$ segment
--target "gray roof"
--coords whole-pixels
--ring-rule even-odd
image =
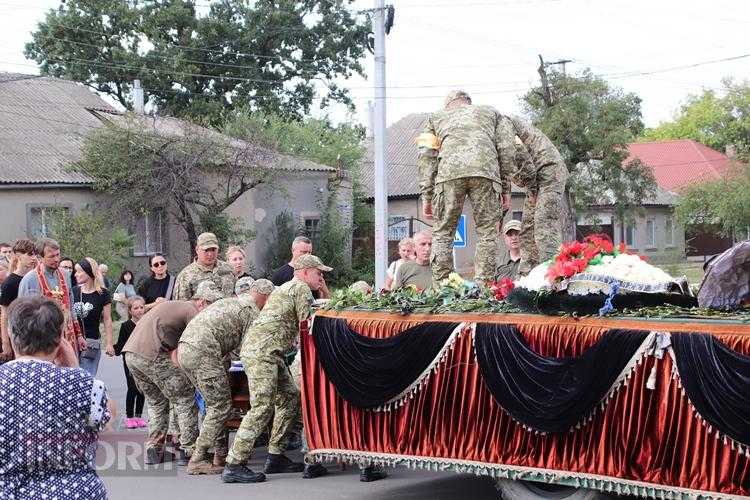
[[[111,123],[121,127],[137,127],[141,130],[148,129],[162,136],[183,137],[190,129],[193,133],[206,134],[215,139],[223,139],[227,141],[227,145],[244,151],[252,150],[253,158],[265,167],[285,170],[308,171],[335,171],[335,168],[286,154],[280,153],[268,147],[252,144],[242,140],[231,139],[216,131],[173,117],[161,117],[146,115],[135,115],[130,113],[123,115],[116,115],[94,112],[103,121]]]
[[[386,165],[388,192],[389,197],[419,196],[420,192],[418,184],[419,180],[417,161],[418,152],[415,143],[416,137],[422,132],[428,117],[428,113],[409,114],[387,128]],[[367,143],[367,150],[360,171],[360,179],[369,198],[374,198],[374,150],[372,140]]]
[[[55,78],[0,72],[0,184],[55,185],[90,186],[91,180],[85,175],[65,171],[65,166],[79,160],[85,136],[91,131],[108,123],[123,125],[128,119],[87,87],[74,82]],[[254,158],[268,159],[267,166],[285,170],[320,171],[336,171],[330,167],[258,146],[253,146],[254,150],[262,153]],[[168,135],[182,135],[186,127],[198,127],[178,118],[138,116],[135,120],[161,134]],[[233,140],[229,144],[247,146],[245,142]],[[203,129],[207,133],[221,135],[216,132]]]
[[[83,85],[64,80],[11,73],[0,73],[0,184],[60,184],[83,185],[90,184],[90,179],[81,174],[64,172],[63,166],[80,158],[80,152],[85,134],[102,124],[90,110],[114,113],[115,109]]]

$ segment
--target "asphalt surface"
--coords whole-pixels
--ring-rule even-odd
[[[187,476],[183,467],[178,467],[171,462],[147,469],[143,466],[143,444],[146,434],[144,430],[128,430],[124,428],[124,406],[126,389],[121,357],[109,358],[103,355],[97,377],[105,382],[111,398],[115,400],[120,413],[117,417],[112,430],[102,433],[97,463],[99,471],[113,500],[154,499],[208,499],[212,498],[241,499],[297,499],[304,500],[327,499],[435,499],[439,500],[466,499],[498,499],[493,481],[475,476],[396,469],[389,470],[389,477],[378,482],[365,483],[359,482],[359,470],[355,467],[343,468],[336,464],[328,465],[330,475],[312,480],[303,480],[300,474],[282,474],[269,476],[264,484],[223,484],[218,476]],[[266,455],[265,449],[258,449],[250,467],[261,471]],[[288,456],[301,462],[301,454],[293,452]]]

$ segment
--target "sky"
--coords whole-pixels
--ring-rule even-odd
[[[644,121],[648,127],[670,120],[688,95],[699,93],[705,88],[720,90],[722,77],[750,79],[750,2],[733,0],[391,0],[396,10],[394,26],[386,40],[386,121],[390,124],[411,113],[432,111],[441,108],[444,95],[458,87],[470,93],[475,103],[491,105],[505,113],[523,113],[520,97],[538,82],[539,53],[548,61],[571,59],[565,70],[573,74],[587,68],[628,92],[641,96]],[[0,0],[0,71],[37,74],[36,65],[23,57],[23,47],[47,9],[57,7],[60,0]],[[372,100],[373,61],[371,55],[366,62],[367,75],[342,82],[355,96],[356,112],[350,115],[343,106],[333,106],[324,110],[316,109],[313,114],[330,116],[334,121],[351,120],[368,125],[367,103]],[[356,0],[352,8],[362,10],[372,8],[375,0]]]

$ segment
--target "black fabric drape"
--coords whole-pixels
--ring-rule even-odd
[[[691,402],[703,419],[722,433],[743,444],[750,445],[750,357],[732,350],[714,337],[707,334],[692,333],[671,335],[671,341],[682,386]]]
[[[436,356],[459,323],[426,323],[410,328],[395,336],[384,339],[369,338],[352,331],[343,319],[336,318],[316,317],[312,332],[318,357],[327,376],[341,397],[353,405],[365,409],[378,407],[397,396],[418,378]]]
[[[527,344],[516,326],[478,323],[476,328],[475,347],[478,361],[484,381],[498,404],[517,421],[533,429],[544,432],[565,432],[587,417],[605,396],[627,364],[648,335],[647,331],[621,330],[610,330],[580,356],[575,358],[548,358],[535,353]]]

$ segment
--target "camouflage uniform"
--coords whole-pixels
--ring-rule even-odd
[[[174,295],[174,300],[191,300],[199,283],[206,280],[212,280],[226,297],[231,297],[234,293],[235,278],[231,266],[225,262],[220,260],[212,267],[203,266],[196,261],[185,267],[179,274],[176,279]]]
[[[231,396],[227,368],[224,361],[225,356],[240,346],[243,334],[260,313],[251,295],[245,294],[238,297],[219,300],[199,313],[189,324],[181,337],[178,349],[178,359],[181,367],[200,392],[206,402],[206,413],[200,434],[196,442],[194,456],[196,460],[203,458],[211,446],[223,447],[224,425],[230,414],[231,408]]]
[[[518,273],[526,274],[536,265],[552,258],[558,252],[562,238],[563,197],[568,177],[568,170],[558,150],[545,134],[529,123],[517,117],[508,117],[527,154],[524,161],[516,162],[518,166],[512,176],[514,182],[528,191],[523,207],[522,228],[520,233],[521,247],[521,260]]]
[[[423,203],[431,202],[434,216],[432,253],[431,258],[433,282],[438,283],[447,277],[453,269],[452,250],[455,231],[466,197],[471,201],[477,233],[477,241],[475,257],[475,279],[488,280],[494,276],[496,261],[496,224],[502,217],[500,209],[500,194],[510,194],[510,173],[513,161],[513,133],[511,124],[492,108],[485,106],[464,105],[456,108],[439,111],[429,118],[424,133],[437,136],[440,146],[437,156],[423,153],[419,156],[420,186]]]
[[[270,454],[282,454],[286,448],[284,436],[300,418],[300,393],[284,361],[284,355],[295,347],[298,342],[298,323],[310,317],[313,298],[310,287],[305,283],[295,278],[274,290],[257,319],[247,330],[244,336],[240,354],[248,380],[250,391],[250,409],[243,419],[227,459],[227,464],[244,464],[251,456],[257,438],[263,431],[273,415],[273,424],[268,449]]]
[[[170,401],[174,406],[178,421],[181,447],[189,452],[192,448],[198,433],[198,414],[195,402],[195,388],[186,375],[173,364],[168,353],[161,353],[152,361],[136,353],[130,352],[124,352],[125,360],[138,388],[144,395],[147,402],[149,417],[149,434],[146,447],[162,448],[167,434],[169,419]]]

